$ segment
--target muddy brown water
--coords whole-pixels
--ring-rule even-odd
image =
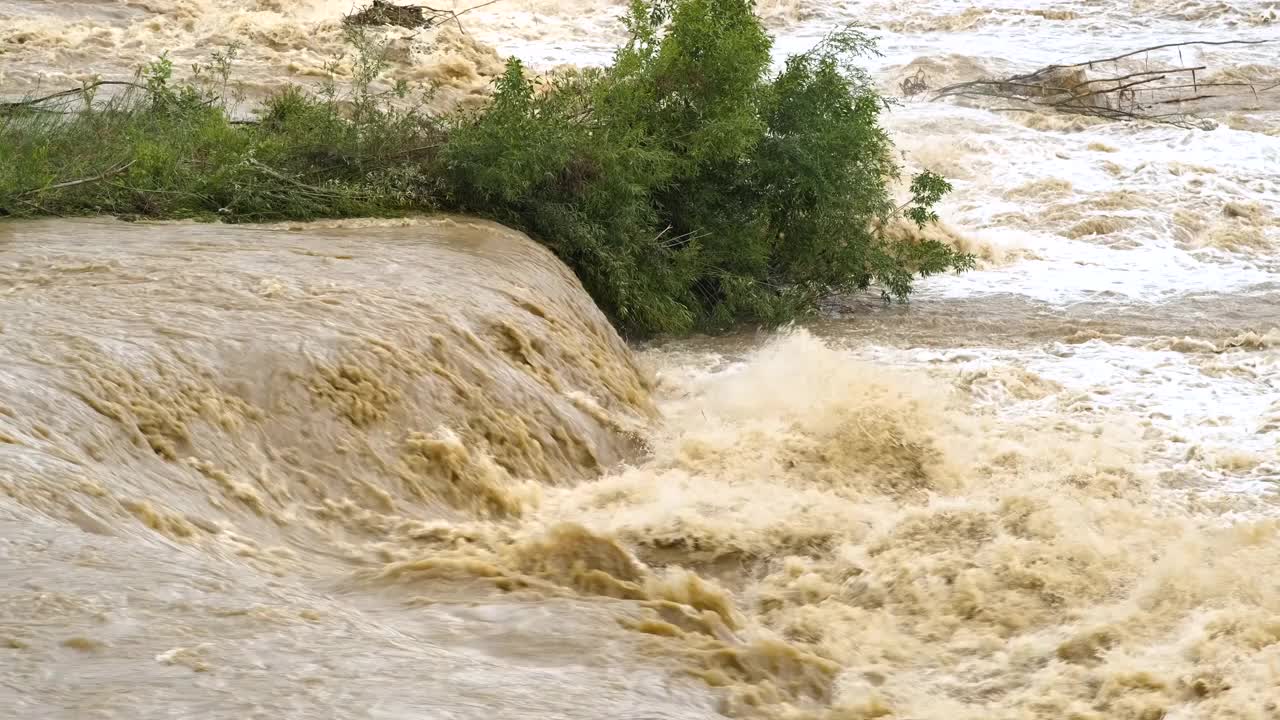
[[[937,169],[956,185],[929,235],[976,253],[977,271],[925,280],[909,305],[884,304],[874,293],[837,299],[793,329],[627,346],[560,263],[519,233],[459,217],[247,227],[54,220],[0,224],[0,706],[28,718],[716,718],[963,720],[1278,718],[1280,639],[1280,119],[1271,95],[1218,102],[1211,132],[910,101],[887,115],[908,169]],[[1264,37],[1274,26],[1275,2],[913,3],[793,1],[760,4],[781,52],[807,46],[834,22],[858,18],[876,27],[887,55],[866,61],[886,89],[921,71],[935,83],[1113,54],[1171,38]],[[124,72],[167,48],[182,66],[232,38],[246,41],[240,64],[251,93],[317,77],[341,47],[338,20],[349,3],[264,0],[178,0],[58,3],[0,0],[0,95],[18,95]],[[541,67],[603,60],[618,37],[617,2],[515,0],[468,13],[464,32],[390,33],[396,76],[442,84],[441,104],[480,103],[504,53],[516,52]],[[1226,78],[1266,78],[1280,71],[1280,47],[1195,48],[1148,62],[1201,62]]]
[[[1183,706],[1266,711],[1276,627],[1274,495],[1224,492],[1204,480],[1208,471],[1263,478],[1276,473],[1275,457],[1189,437],[1136,411],[1155,396],[1107,407],[1034,370],[1038,355],[1108,345],[1239,370],[1220,377],[1276,390],[1258,363],[1276,363],[1275,336],[1237,332],[1187,348],[1151,343],[1117,320],[1087,341],[1061,331],[1035,345],[1036,313],[1012,309],[1002,318],[1013,344],[986,333],[986,365],[955,355],[970,335],[938,336],[930,306],[881,310],[900,329],[919,316],[950,358],[875,357],[861,342],[875,311],[762,338],[667,344],[638,356],[621,342],[560,263],[522,236],[486,223],[448,218],[263,228],[57,220],[8,225],[0,254],[4,403],[0,410],[4,538],[4,686],[25,715],[53,717],[228,716],[475,717],[505,708],[540,717],[881,714],[903,705],[919,716],[978,708],[1057,713],[1076,706],[1137,713]],[[877,345],[882,353],[930,352],[907,334]]]

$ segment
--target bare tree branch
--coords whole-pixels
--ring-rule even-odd
[[[1177,48],[1180,61],[1182,48],[1192,46],[1256,45],[1271,42],[1266,40],[1229,40],[1225,41],[1192,41],[1157,45],[1106,58],[1067,64],[1049,65],[1028,73],[1014,75],[1001,79],[986,79],[953,84],[934,91],[933,100],[949,97],[1011,101],[1022,106],[992,108],[1001,112],[1058,112],[1121,120],[1143,120],[1191,128],[1205,127],[1205,122],[1188,112],[1170,113],[1153,112],[1157,106],[1186,105],[1225,96],[1214,91],[1233,89],[1251,93],[1254,97],[1280,86],[1274,83],[1262,88],[1248,81],[1204,82],[1198,74],[1208,69],[1206,65],[1162,67],[1102,76],[1088,76],[1086,70],[1096,70],[1098,66],[1157,51]]]
[[[1158,45],[1144,48],[1112,57],[1085,61],[1079,63],[1067,65],[1050,65],[1044,69],[1068,69],[1086,67],[1117,61],[1138,55],[1164,49],[1194,46],[1220,46],[1243,45],[1256,45],[1270,43],[1272,40],[1229,40],[1225,41],[1188,41]]]

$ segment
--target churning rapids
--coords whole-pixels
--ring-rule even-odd
[[[956,183],[936,232],[981,257],[977,272],[928,280],[910,306],[883,306],[874,298],[835,299],[821,319],[789,331],[627,348],[562,264],[521,234],[462,218],[245,227],[62,220],[0,225],[0,716],[19,718],[682,718],[970,720],[1275,720],[1280,714],[1280,101],[1274,90],[1213,105],[1217,129],[1192,131],[908,101],[889,116],[907,165],[940,171]],[[1188,39],[1274,39],[1280,6],[1275,0],[985,0],[981,3],[791,1],[760,4],[783,52],[808,45],[834,22],[855,19],[878,28],[886,55],[870,62],[886,89],[921,71],[935,85]],[[315,76],[337,49],[345,0],[0,0],[0,92],[16,95],[125,71],[165,49],[188,61],[229,40],[245,40],[244,73],[258,87]],[[467,32],[393,33],[397,75],[439,83],[448,103],[474,103],[509,52],[544,67],[602,59],[617,38],[618,4],[604,0],[506,0],[465,15]],[[1280,44],[1183,50],[1222,79],[1280,78]]]

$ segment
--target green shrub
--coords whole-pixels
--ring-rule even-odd
[[[353,30],[349,38],[357,52],[357,73],[345,95],[333,87],[315,93],[290,85],[263,101],[256,121],[234,120],[231,111],[238,95],[229,79],[235,49],[215,54],[212,64],[196,67],[192,80],[174,84],[171,63],[163,57],[145,67],[133,81],[94,84],[41,101],[0,107],[0,216],[111,214],[127,217],[217,219],[240,222],[393,214],[431,209],[438,188],[424,176],[423,160],[442,142],[441,123],[414,108],[398,109],[403,88],[380,94],[370,88],[385,67],[385,47]],[[108,99],[98,97],[102,90],[123,90]]]
[[[152,64],[112,100],[100,101],[95,86],[42,101],[0,107],[0,216],[111,214],[129,216],[260,221],[448,210],[479,214],[526,231],[561,256],[622,330],[636,334],[673,333],[752,322],[778,323],[810,310],[827,294],[879,285],[887,296],[906,297],[916,276],[967,267],[973,260],[936,241],[892,241],[883,230],[900,214],[921,225],[937,220],[931,208],[951,188],[929,172],[912,179],[909,203],[897,207],[888,188],[899,179],[890,139],[878,121],[887,104],[853,62],[873,47],[856,29],[837,31],[811,51],[789,58],[776,76],[770,73],[771,40],[746,0],[634,0],[626,20],[630,38],[606,68],[575,71],[537,87],[518,60],[511,59],[489,105],[480,110],[435,118],[410,101],[403,84],[383,93],[373,89],[386,69],[385,47],[357,28],[349,31],[357,69],[345,95],[330,83],[317,92],[290,86],[264,101],[254,122],[232,120],[231,52],[219,54],[190,81],[175,85],[167,58]]]
[[[563,79],[539,94],[518,61],[510,62],[490,109],[456,123],[443,154],[451,205],[525,229],[557,250],[622,327],[643,332],[681,332],[696,326],[722,327],[745,321],[779,322],[812,308],[823,295],[880,284],[890,296],[906,297],[915,276],[968,267],[971,259],[938,242],[890,242],[880,230],[898,211],[887,188],[898,176],[890,140],[878,121],[886,103],[851,61],[871,48],[870,40],[851,28],[834,34],[808,53],[791,57],[776,78],[769,75],[770,40],[747,0],[634,0],[627,21],[631,37],[608,68]],[[907,216],[922,225],[936,219],[930,208],[950,189],[940,177],[926,173],[914,180]]]

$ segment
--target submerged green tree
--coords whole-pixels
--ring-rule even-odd
[[[897,208],[888,188],[898,177],[890,139],[878,121],[887,104],[853,61],[873,48],[871,40],[851,27],[833,34],[809,52],[789,58],[779,75],[770,76],[771,40],[747,0],[633,0],[626,22],[630,36],[609,67],[562,78],[540,93],[514,60],[499,84],[493,108],[466,119],[454,129],[445,157],[457,206],[522,227],[554,247],[575,269],[606,310],[628,329],[644,332],[683,331],[697,325],[719,327],[742,321],[778,322],[810,309],[826,294],[880,284],[890,296],[906,297],[915,276],[968,267],[971,259],[936,241],[891,241],[882,231],[899,211],[920,225],[937,220],[930,209],[950,188],[941,178],[927,173],[914,180],[909,207]]]

